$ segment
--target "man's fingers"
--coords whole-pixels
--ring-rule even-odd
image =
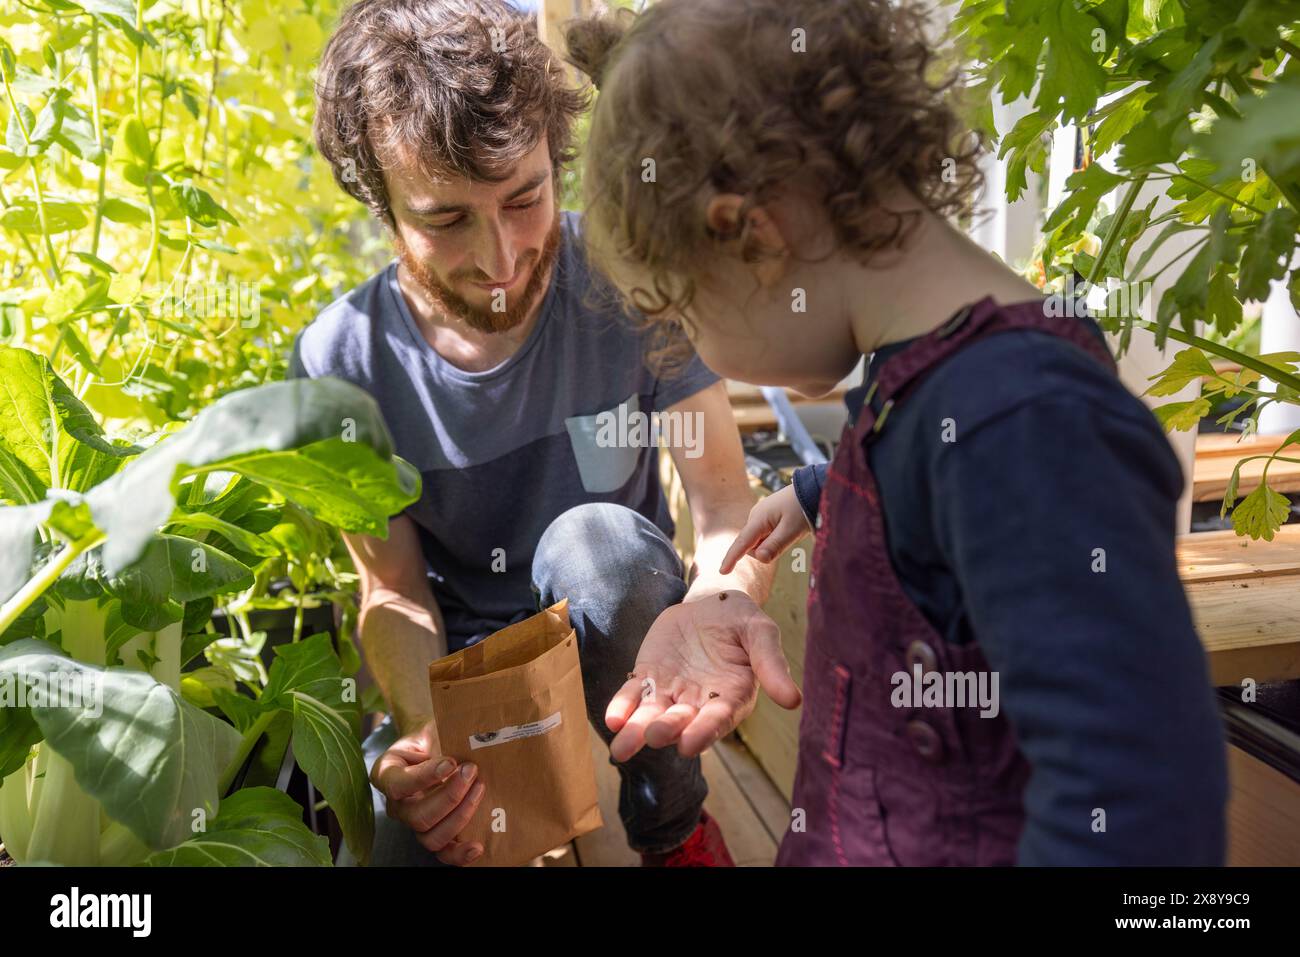
[[[466,827],[478,808],[485,792],[485,787],[482,781],[476,781],[454,810],[428,831],[417,835],[418,842],[431,852],[437,853],[455,841],[457,835]]]
[[[482,854],[481,844],[459,840],[459,836],[435,854],[438,860],[447,866],[465,866]]]
[[[678,751],[684,757],[696,757],[715,742],[733,729],[737,722],[734,707],[722,699],[714,699],[700,708],[698,714],[682,732],[678,744]]]
[[[476,780],[477,768],[474,764],[465,764],[444,784],[426,794],[389,802],[386,807],[389,816],[399,821],[417,833],[427,832],[444,820],[462,801]]]
[[[697,710],[694,706],[684,703],[678,703],[669,708],[658,718],[647,727],[644,736],[645,743],[652,748],[662,748],[677,741],[682,732],[696,716]]]
[[[766,615],[756,614],[746,623],[745,646],[753,673],[763,691],[777,704],[786,709],[795,709],[801,702],[801,693],[791,674],[789,665],[781,646],[779,626]]]
[[[617,762],[626,761],[642,749],[645,743],[644,736],[646,728],[664,712],[665,706],[659,703],[652,696],[642,700],[640,705],[610,743],[610,756]]]
[[[606,726],[612,731],[616,733],[620,732],[639,704],[644,694],[644,679],[629,678],[616,694],[607,707],[605,718]]]
[[[403,800],[438,785],[449,777],[456,769],[455,759],[437,756],[413,763],[408,763],[409,758],[390,749],[379,758],[372,773],[372,782],[389,800]]]
[[[437,858],[445,864],[453,866],[464,866],[476,860],[483,852],[483,845],[476,842],[465,842],[457,839],[436,854]]]

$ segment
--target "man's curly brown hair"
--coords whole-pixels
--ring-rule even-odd
[[[453,173],[484,182],[500,182],[545,134],[556,175],[573,159],[572,126],[588,105],[589,95],[573,88],[562,62],[538,37],[535,15],[523,15],[501,0],[360,0],[346,9],[322,56],[317,79],[317,108],[314,125],[317,146],[332,168],[337,184],[392,229],[394,224],[383,173],[385,166],[412,156],[427,175]]]
[[[790,183],[810,184],[820,195],[840,249],[853,251],[864,263],[880,252],[899,247],[919,216],[883,209],[880,198],[902,184],[934,213],[950,216],[969,211],[981,181],[978,138],[966,135],[944,97],[953,79],[934,79],[935,54],[925,34],[926,15],[911,3],[876,0],[660,0],[637,16],[624,12],[570,22],[566,31],[570,58],[599,88],[584,165],[585,232],[592,261],[611,277],[625,264],[648,276],[650,287],[627,290],[631,302],[668,339],[693,299],[697,280],[725,243],[736,239],[747,262],[754,258],[747,213]],[[705,223],[709,200],[721,192],[745,196],[736,235],[718,235]],[[655,160],[653,182],[643,179],[646,159]]]

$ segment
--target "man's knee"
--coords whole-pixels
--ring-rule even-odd
[[[666,585],[682,581],[682,565],[673,545],[655,524],[630,508],[609,503],[589,503],[569,509],[554,520],[541,537],[534,558],[532,569],[533,582],[544,599],[574,597],[588,587],[623,591],[658,578]]]

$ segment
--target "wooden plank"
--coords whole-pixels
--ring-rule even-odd
[[[1240,433],[1201,433],[1196,436],[1195,451],[1197,459],[1225,456],[1238,458],[1255,454],[1270,454],[1278,449],[1284,436],[1258,434],[1247,436]]]
[[[1211,681],[1215,686],[1238,685],[1247,677],[1262,682],[1300,678],[1300,586],[1300,580],[1289,576],[1276,576],[1249,581],[1237,580],[1203,582],[1188,588],[1187,592],[1197,630],[1208,657]]]
[[[716,820],[737,866],[765,867],[773,865],[778,845],[734,778],[711,747],[701,757],[701,766],[710,789],[705,801],[705,808]]]
[[[713,751],[735,781],[757,815],[769,835],[779,847],[790,822],[790,805],[737,735],[730,735],[713,745]]]
[[[635,867],[640,866],[640,856],[627,845],[626,835],[618,811],[620,777],[616,768],[610,764],[608,748],[595,731],[591,728],[590,739],[596,773],[599,804],[604,826],[575,839],[579,865],[586,867],[596,866]]]
[[[1239,748],[1231,745],[1228,749],[1228,767],[1232,788],[1227,812],[1228,834],[1227,863],[1231,866],[1300,866],[1300,784]]]
[[[1205,582],[1243,579],[1248,581],[1258,578],[1283,575],[1300,575],[1300,524],[1281,527],[1272,542],[1256,541],[1238,536],[1231,530],[1180,535],[1177,545],[1177,553],[1180,577],[1188,587]]]
[[[1230,455],[1213,455],[1202,458],[1198,455],[1194,465],[1193,488],[1193,500],[1197,502],[1220,502],[1227,491],[1231,476],[1239,460],[1246,456]],[[1238,498],[1247,495],[1259,486],[1264,467],[1268,465],[1269,486],[1282,494],[1300,492],[1300,464],[1278,460],[1256,459],[1242,465],[1237,492]]]

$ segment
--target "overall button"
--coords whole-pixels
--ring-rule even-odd
[[[823,527],[823,516],[819,513],[816,518],[815,524],[815,528],[819,530]]]
[[[922,674],[937,671],[937,657],[931,645],[920,639],[912,641],[908,646],[906,653],[906,660],[908,671],[911,672],[918,663],[922,667]]]
[[[942,762],[944,757],[944,749],[943,742],[939,734],[930,724],[918,719],[907,722],[906,728],[907,735],[913,746],[920,755],[929,762],[937,764]]]

